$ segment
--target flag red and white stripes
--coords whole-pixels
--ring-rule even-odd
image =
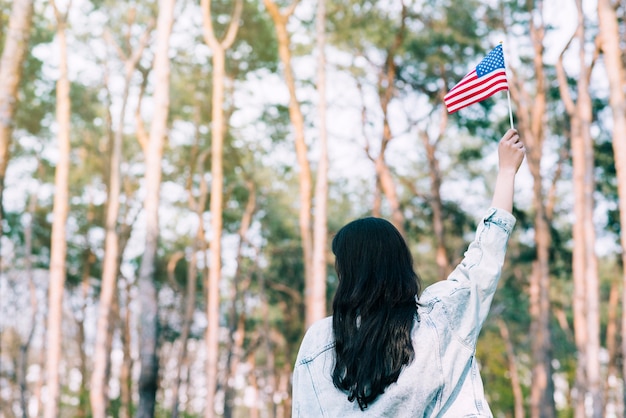
[[[445,95],[444,102],[449,113],[453,113],[463,108],[486,99],[499,91],[508,90],[508,85],[506,75],[502,45],[498,45],[470,72]]]

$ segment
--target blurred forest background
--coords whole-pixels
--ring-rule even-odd
[[[489,204],[496,166],[496,143],[510,125],[505,92],[448,116],[442,96],[502,40],[514,119],[528,152],[516,184],[516,224],[500,286],[476,350],[489,400],[495,417],[623,417],[626,392],[625,234],[626,220],[626,2],[622,0],[338,0],[0,0],[0,417],[290,417],[290,373],[305,327],[328,314],[336,282],[328,241],[345,222],[370,214],[390,219],[406,237],[425,285],[445,278],[466,249],[477,222]]]

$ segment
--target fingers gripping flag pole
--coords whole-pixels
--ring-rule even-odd
[[[509,112],[510,124],[511,129],[514,129],[513,118],[511,104],[510,93],[508,89],[507,90],[507,95]]]
[[[497,92],[506,90],[508,99],[510,123],[513,129],[513,120],[503,52],[502,43],[500,43],[471,71],[445,95],[444,102],[449,113],[453,113],[461,109],[486,99]]]

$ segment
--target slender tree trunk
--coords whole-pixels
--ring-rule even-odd
[[[367,106],[365,96],[363,89],[363,85],[358,75],[354,75],[354,80],[360,97],[361,107],[360,111],[361,117],[361,132],[365,141],[364,150],[370,161],[375,164],[375,159],[371,151],[371,140],[366,129],[369,124],[367,114]],[[380,180],[380,176],[376,173],[375,184],[372,201],[371,216],[377,217],[381,217],[382,196],[381,192],[382,188]]]
[[[610,0],[598,0],[598,14],[600,29],[601,48],[604,55],[604,63],[609,83],[609,100],[613,118],[612,140],[615,162],[615,167],[617,175],[618,191],[618,202],[622,234],[620,234],[620,242],[622,249],[622,305],[626,304],[626,233],[622,232],[626,230],[626,95],[623,89],[626,72],[624,65],[624,54],[620,47],[621,38],[616,10]],[[626,309],[622,309],[622,357],[626,359]],[[622,378],[626,386],[626,361],[622,361]],[[626,409],[626,391],[624,391],[624,404]]]
[[[608,404],[617,404],[622,401],[621,396],[616,396],[618,391],[615,383],[619,377],[617,358],[618,350],[618,333],[619,321],[618,317],[620,293],[620,287],[621,281],[613,279],[611,283],[608,306],[607,322],[605,338],[608,355],[608,360],[606,377],[604,381],[604,411],[603,416],[607,416],[606,411]]]
[[[291,62],[291,42],[287,28],[287,24],[300,0],[293,0],[283,13],[273,0],[264,0],[265,5],[274,23],[278,44],[279,57],[283,67],[285,82],[289,92],[289,113],[291,123],[294,129],[295,145],[299,170],[300,198],[299,225],[302,243],[305,278],[305,326],[309,326],[317,318],[313,306],[315,284],[313,276],[313,248],[311,219],[312,197],[312,175],[307,153],[307,147],[304,130],[304,120],[296,92],[295,78]]]
[[[504,320],[499,319],[498,324],[501,336],[505,344],[508,363],[508,368],[511,380],[511,385],[514,397],[514,418],[525,418],[524,399],[522,390],[521,381],[518,371],[516,357],[508,328]]]
[[[442,181],[439,163],[436,155],[437,147],[443,135],[447,124],[448,114],[446,110],[442,109],[441,121],[438,135],[433,142],[430,138],[428,132],[422,130],[419,134],[425,147],[429,170],[430,184],[430,196],[429,200],[432,211],[432,221],[435,240],[436,256],[436,262],[438,269],[438,280],[445,280],[450,272],[450,264],[448,252],[445,245],[445,234],[444,225],[443,204],[441,196],[441,185]]]
[[[219,351],[219,316],[221,268],[221,245],[223,198],[223,127],[223,87],[222,83],[224,72],[224,51],[213,51],[213,104],[212,137],[211,148],[212,152],[211,165],[211,194],[210,201],[211,223],[210,264],[207,292],[207,315],[208,321],[206,334],[207,350],[207,406],[205,412],[205,418],[213,418],[215,414],[215,398],[217,387]]]
[[[130,308],[131,286],[129,282],[126,282],[126,286],[124,290],[125,298],[125,305],[121,328],[121,340],[123,355],[123,359],[120,374],[120,398],[121,402],[120,409],[120,418],[131,418],[132,390],[132,374],[133,362],[131,354],[131,312]],[[118,294],[118,300],[122,299]]]
[[[400,25],[393,39],[392,43],[387,50],[384,65],[380,70],[378,77],[378,87],[380,106],[383,117],[383,130],[381,138],[380,150],[375,162],[375,169],[378,183],[389,204],[391,211],[391,218],[392,222],[402,235],[407,235],[404,227],[405,219],[400,203],[395,182],[390,169],[385,158],[385,153],[388,145],[393,138],[389,118],[389,106],[396,92],[395,85],[395,80],[397,69],[397,65],[395,60],[396,54],[404,41],[406,34],[406,21],[408,14],[408,9],[403,0],[402,7]]]
[[[84,250],[83,259],[81,286],[81,292],[82,304],[80,310],[80,317],[76,319],[78,331],[77,342],[79,353],[79,367],[82,381],[80,386],[78,395],[79,401],[78,410],[76,414],[76,418],[85,418],[89,411],[89,389],[88,391],[89,370],[87,358],[86,344],[85,320],[87,316],[87,310],[90,286],[89,282],[91,269],[95,260],[95,254],[91,251],[91,247]],[[92,224],[94,216],[93,211],[93,205],[90,204],[87,220],[88,224]]]
[[[225,394],[224,409],[224,418],[229,418],[233,416],[234,406],[235,390],[229,381],[234,377],[243,356],[242,350],[245,333],[245,309],[238,313],[237,304],[245,302],[245,292],[248,290],[251,280],[250,276],[244,281],[240,280],[243,274],[242,265],[244,244],[246,243],[248,232],[256,206],[256,191],[254,183],[248,180],[247,185],[249,194],[245,209],[242,218],[238,234],[239,240],[237,251],[236,262],[237,267],[231,287],[229,298],[231,302],[229,312],[229,337],[227,349],[227,354],[226,375],[224,379]]]
[[[212,88],[211,176],[211,192],[210,203],[211,221],[210,266],[207,291],[207,328],[206,333],[207,355],[207,394],[205,414],[205,418],[211,418],[215,416],[215,397],[217,389],[219,349],[219,316],[221,267],[222,267],[221,257],[222,255],[221,246],[223,215],[223,151],[225,131],[224,104],[225,51],[231,47],[236,37],[243,6],[243,0],[236,1],[232,18],[223,40],[218,40],[215,34],[212,21],[211,0],[202,0],[201,4],[203,12],[203,33],[205,41],[213,51],[212,60],[213,67]]]
[[[574,314],[576,343],[579,350],[579,363],[577,372],[579,395],[577,413],[577,417],[586,417],[583,402],[591,400],[592,417],[598,418],[602,417],[603,409],[602,381],[600,371],[600,327],[599,304],[599,280],[595,246],[596,236],[593,221],[594,200],[593,195],[595,187],[594,175],[593,142],[591,135],[592,104],[589,89],[591,66],[587,61],[584,48],[585,42],[585,26],[582,0],[577,0],[578,18],[578,27],[575,36],[579,45],[579,54],[580,72],[577,82],[577,98],[575,103],[570,96],[562,61],[562,53],[557,64],[559,84],[562,98],[571,121],[571,140],[575,203],[574,209],[575,219],[573,235],[574,240],[573,269],[575,292]]]
[[[532,357],[532,376],[530,417],[535,418],[551,418],[555,416],[554,391],[551,367],[552,361],[550,327],[550,283],[549,254],[552,243],[550,231],[551,214],[548,208],[550,204],[542,185],[543,179],[541,168],[543,153],[546,100],[546,90],[543,60],[544,49],[543,2],[539,1],[530,11],[530,35],[534,53],[533,59],[535,87],[532,98],[524,82],[516,75],[509,85],[512,97],[516,105],[519,130],[527,151],[527,163],[533,179],[533,197],[536,258],[532,264],[532,270],[530,278],[530,307],[531,321],[530,332],[533,337],[531,345]]]
[[[314,212],[312,283],[310,304],[307,304],[307,326],[314,322],[326,316],[326,289],[327,263],[326,259],[327,249],[327,228],[328,174],[328,154],[326,120],[326,56],[325,52],[326,40],[326,0],[318,0],[316,20],[317,52],[317,78],[319,131],[319,142],[320,152],[315,190],[315,205]]]
[[[37,291],[33,276],[32,261],[32,246],[34,218],[37,205],[37,196],[34,192],[29,198],[28,208],[29,220],[24,229],[24,253],[24,269],[28,279],[31,313],[31,326],[27,337],[24,342],[20,345],[20,352],[18,372],[18,383],[20,387],[20,406],[22,410],[22,418],[28,418],[28,388],[26,379],[28,364],[28,355],[30,347],[37,325],[38,304],[37,297]]]
[[[44,411],[42,394],[45,381],[45,376],[38,379],[33,390],[33,396],[35,405],[33,409],[33,416],[37,417],[41,416],[41,411]],[[40,350],[37,362],[38,366],[40,366],[41,370],[45,370],[46,354],[47,356],[46,350]],[[43,339],[45,340],[47,337],[47,333],[45,329],[43,331]]]
[[[154,107],[148,143],[145,152],[145,181],[146,193],[144,203],[144,213],[146,221],[146,231],[145,246],[139,273],[139,291],[141,315],[139,340],[141,369],[139,380],[139,404],[136,416],[140,418],[150,418],[154,416],[158,381],[158,307],[157,292],[154,274],[159,232],[158,208],[160,199],[161,167],[164,140],[166,135],[169,106],[170,69],[169,52],[169,43],[174,17],[175,0],[159,0],[159,12],[156,31],[157,35],[155,58],[153,64],[155,80]]]
[[[57,23],[57,39],[59,47],[59,76],[56,86],[56,113],[58,149],[58,158],[55,173],[55,189],[53,207],[53,217],[50,262],[50,277],[47,326],[47,348],[46,369],[47,377],[46,381],[47,395],[44,411],[44,418],[55,418],[59,416],[60,387],[59,367],[61,358],[63,298],[66,273],[66,255],[67,251],[66,232],[66,225],[69,209],[70,127],[70,85],[68,77],[66,28],[67,22],[67,10],[64,16],[58,10],[54,1],[52,1]]]
[[[256,364],[255,355],[252,351],[248,357],[248,364],[250,365],[249,369],[252,371],[249,375],[248,379],[249,385],[252,389],[253,397],[252,406],[249,412],[249,418],[259,418],[260,415],[258,406],[259,402],[259,386],[257,377],[255,371],[257,369]]]
[[[18,88],[21,79],[23,66],[28,48],[28,42],[32,23],[33,5],[33,0],[13,0],[12,8],[6,33],[4,46],[0,60],[0,232],[1,234],[4,216],[4,212],[2,204],[4,191],[4,182],[7,168],[10,157],[10,148],[14,122],[14,118],[18,97]]]
[[[105,226],[105,243],[101,289],[96,328],[96,340],[94,348],[93,369],[90,385],[90,400],[93,418],[106,418],[107,392],[106,370],[108,369],[110,360],[106,342],[113,331],[111,308],[115,297],[119,267],[120,254],[118,230],[118,220],[120,204],[122,147],[126,110],[130,88],[131,79],[148,40],[148,32],[146,31],[138,48],[129,58],[118,48],[124,62],[124,85],[117,129],[114,134],[111,148],[108,187],[108,193]],[[127,40],[129,45],[131,40]]]
[[[173,387],[173,394],[174,404],[172,408],[172,418],[178,418],[179,414],[179,396],[180,386],[182,382],[182,374],[183,364],[187,364],[188,342],[194,313],[196,306],[195,300],[198,277],[198,252],[202,250],[203,244],[205,241],[205,230],[202,218],[208,197],[208,186],[205,176],[200,176],[199,195],[197,200],[193,199],[191,191],[193,172],[190,173],[189,186],[190,206],[195,211],[196,219],[198,224],[195,237],[191,249],[191,255],[188,268],[187,277],[186,292],[184,302],[185,309],[180,339],[181,343],[181,349],[178,356],[178,367],[175,380]],[[196,157],[199,148],[198,143],[200,137],[199,132],[196,132],[196,145],[192,160],[196,161],[197,171],[201,172],[209,152],[203,152]],[[200,122],[199,106],[196,106],[196,127],[198,127]]]

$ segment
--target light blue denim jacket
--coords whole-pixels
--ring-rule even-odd
[[[466,252],[464,258],[447,279],[427,287],[419,298],[416,318],[412,331],[412,339],[415,352],[414,360],[403,369],[396,383],[392,384],[364,411],[359,410],[357,402],[349,402],[346,394],[335,387],[332,381],[335,351],[331,316],[314,323],[306,333],[297,356],[293,376],[293,417],[319,417],[338,418],[370,416],[375,417],[493,417],[486,401],[482,382],[475,359],[475,349],[480,330],[488,314],[504,261],[508,239],[515,223],[513,215],[501,209],[490,208],[478,226],[475,238]]]

